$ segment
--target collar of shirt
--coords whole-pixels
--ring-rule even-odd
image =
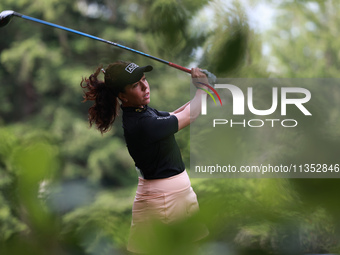
[[[121,106],[121,108],[123,111],[124,112],[135,112],[140,113],[145,112],[148,108],[148,106],[146,105],[144,106],[142,107],[144,108],[136,107],[125,107]]]

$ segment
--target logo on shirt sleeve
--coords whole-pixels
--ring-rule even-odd
[[[157,120],[163,120],[168,119],[172,116],[168,116],[164,117],[157,117]]]

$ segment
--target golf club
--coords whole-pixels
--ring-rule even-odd
[[[63,30],[76,34],[96,40],[130,51],[144,56],[157,61],[163,63],[180,70],[191,74],[191,70],[182,66],[178,65],[162,59],[156,57],[134,49],[127,47],[117,43],[100,38],[92,35],[88,34],[72,29],[52,23],[48,22],[35,18],[21,14],[11,10],[5,10],[0,13],[0,27],[4,27],[10,22],[13,17],[18,17],[35,22]],[[221,100],[218,94],[215,89],[211,85],[205,84],[208,88],[212,90],[221,102]],[[215,76],[206,70],[202,70],[208,77],[212,79],[216,78]]]

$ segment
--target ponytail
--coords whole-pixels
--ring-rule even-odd
[[[90,128],[94,123],[97,128],[102,134],[110,130],[119,112],[119,102],[116,94],[113,89],[107,86],[104,81],[98,80],[98,76],[101,70],[101,67],[98,67],[94,74],[93,74],[88,78],[82,79],[80,86],[85,89],[83,97],[84,98],[83,102],[90,101],[94,101],[94,104],[88,109]]]

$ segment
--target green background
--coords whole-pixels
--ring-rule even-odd
[[[146,76],[151,86],[151,106],[163,111],[172,111],[190,99],[190,75],[137,55],[93,40],[14,17],[9,25],[0,29],[0,254],[128,254],[125,249],[131,218],[131,209],[137,181],[137,175],[124,143],[120,119],[110,131],[102,136],[95,128],[89,129],[87,118],[88,103],[82,103],[81,79],[90,75],[100,65],[105,66],[119,59],[134,61],[140,65],[152,64],[155,70]],[[0,10],[12,10],[100,37],[188,67],[197,66],[207,69],[219,77],[254,78],[339,78],[338,28],[340,4],[337,0],[317,1],[257,1],[155,0],[139,1],[133,0],[99,1],[33,0],[1,0]],[[204,221],[210,229],[210,236],[202,242],[192,244],[185,241],[193,231],[191,221],[164,231],[161,227],[152,254],[272,254],[339,253],[339,179],[191,179],[200,203],[201,214],[193,220]],[[327,102],[329,112],[327,140],[320,138],[318,129],[311,127],[300,132],[312,133],[314,138],[307,150],[299,150],[306,161],[311,160],[317,146],[324,146],[338,153],[339,113],[336,107],[339,95],[335,93]],[[252,20],[261,17],[255,12],[250,16],[246,10],[254,9],[257,4],[270,5],[275,14],[267,31],[254,26]],[[190,160],[189,128],[178,133],[176,137],[188,169]],[[243,133],[231,133],[230,139],[240,139]],[[279,145],[274,144],[266,151],[272,151]],[[287,143],[295,137],[288,137]],[[235,152],[230,148],[231,155]]]

